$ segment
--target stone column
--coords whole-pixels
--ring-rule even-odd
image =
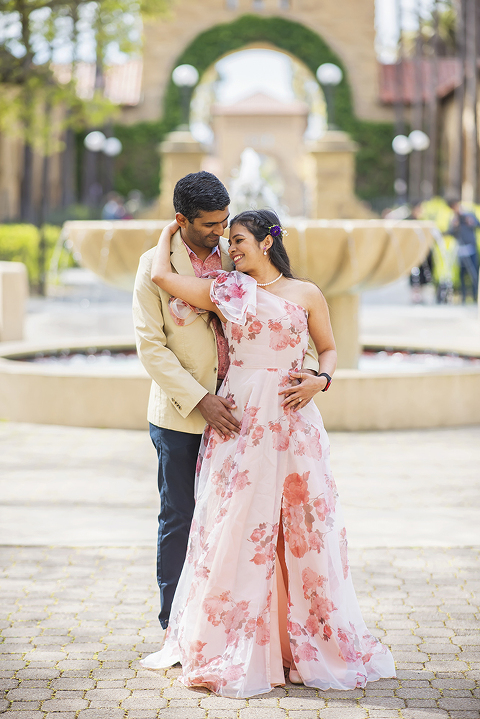
[[[202,168],[202,164],[205,154],[203,147],[192,135],[189,130],[178,130],[169,134],[159,147],[162,158],[162,165],[160,187],[160,197],[157,215],[162,219],[169,219],[174,217],[173,199],[173,192],[176,182],[182,177],[190,173],[199,172]]]
[[[340,131],[327,131],[320,139],[307,144],[306,150],[310,158],[310,175],[311,214],[312,218],[333,219],[362,219],[376,216],[356,198],[354,189],[355,177],[355,154],[359,146],[351,139],[347,133]]]
[[[2,262],[0,264],[0,342],[23,340],[23,335],[25,307],[28,296],[28,279],[26,267],[23,263],[17,262]]]
[[[340,369],[357,369],[360,354],[358,313],[359,309],[359,294],[344,294],[336,296],[326,298],[328,303],[333,332],[337,348],[338,358],[337,367]]]

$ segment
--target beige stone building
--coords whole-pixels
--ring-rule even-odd
[[[154,121],[162,116],[165,91],[172,72],[180,56],[201,33],[217,26],[230,23],[247,14],[252,14],[267,18],[278,17],[297,23],[317,33],[341,60],[346,70],[353,95],[354,110],[359,118],[374,120],[391,120],[391,110],[379,102],[377,64],[374,47],[374,0],[329,0],[212,0],[173,0],[168,16],[145,22],[143,64],[136,61],[120,70],[113,71],[107,82],[107,94],[122,106],[121,121],[129,124],[141,121]],[[9,137],[1,137],[0,142],[0,219],[11,219],[19,215],[20,184],[23,163],[21,143]],[[57,203],[61,195],[61,164],[59,158],[51,158],[50,195]],[[276,115],[276,121],[281,127],[280,134],[286,131],[288,123],[304,123],[302,114],[290,114]],[[295,209],[301,209],[300,189],[296,180],[290,177],[288,193]],[[93,69],[86,66],[82,72],[82,93],[88,93]],[[223,115],[216,116],[216,124],[221,134],[226,122],[233,125],[233,116]],[[35,184],[38,188],[40,162],[34,161]],[[275,49],[269,42],[256,41],[253,46]],[[228,152],[225,168],[235,161]],[[243,122],[252,124],[253,120],[243,114]],[[281,164],[287,162],[279,151],[278,160]],[[229,144],[219,140],[224,148]]]
[[[304,103],[297,101],[285,103],[262,94],[257,94],[231,105],[213,107],[213,126],[215,141],[213,158],[210,167],[226,185],[239,167],[242,151],[251,146],[263,159],[270,160],[277,184],[282,194],[282,200],[292,217],[306,214],[304,183],[304,166],[305,154],[303,137],[307,126],[308,107]]]
[[[153,120],[161,115],[165,89],[178,59],[186,48],[203,32],[217,26],[230,23],[245,14],[254,14],[264,17],[280,17],[300,24],[318,34],[341,60],[346,70],[353,95],[354,110],[359,119],[392,121],[391,109],[383,107],[379,100],[378,67],[375,51],[375,1],[371,0],[204,0],[175,0],[169,17],[145,23],[144,63],[141,102],[124,113],[125,121]],[[272,49],[272,45],[267,42],[256,41],[253,46]]]
[[[255,16],[266,19],[280,18],[312,31],[336,55],[343,66],[351,93],[353,113],[362,120],[393,122],[393,112],[388,87],[388,76],[378,64],[375,51],[375,0],[253,0],[173,0],[168,16],[145,22],[143,58],[112,69],[106,75],[106,94],[121,107],[120,121],[128,125],[143,121],[156,121],[163,116],[165,95],[173,70],[189,47],[205,32],[210,31],[210,50],[216,27],[227,26],[245,16]],[[305,124],[305,116],[299,107],[273,111],[274,100],[263,114],[257,100],[249,105],[237,105],[236,109],[217,108],[214,118],[216,139],[214,156],[219,175],[226,180],[238,162],[242,144],[272,157],[277,164],[285,186],[285,200],[292,214],[305,212],[305,191],[301,188],[303,173],[300,130]],[[0,221],[18,217],[23,164],[23,148],[19,141],[3,134],[0,138]],[[52,157],[49,173],[50,195],[53,206],[61,201],[64,183],[60,155]],[[232,52],[252,47],[280,50],[295,57],[295,48],[288,44],[288,25],[283,48],[279,48],[266,39],[238,44]],[[81,72],[81,92],[85,97],[93,90],[94,68],[86,65]],[[38,194],[41,162],[38,157],[34,159],[34,186]],[[449,132],[446,126],[442,135],[450,153],[454,153],[454,144],[448,141]],[[440,101],[448,105],[446,93],[442,88]],[[454,91],[454,81],[446,91]],[[226,54],[219,51],[217,61]]]

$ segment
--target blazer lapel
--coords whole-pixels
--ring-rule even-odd
[[[186,248],[180,235],[180,230],[172,236],[171,245],[171,255],[170,257],[172,265],[178,274],[189,276],[196,276]]]

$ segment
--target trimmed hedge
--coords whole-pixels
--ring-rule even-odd
[[[200,34],[178,57],[175,64],[190,63],[198,69],[200,75],[224,55],[243,49],[252,43],[265,41],[299,59],[315,74],[319,65],[326,62],[333,62],[343,69],[343,79],[335,91],[335,117],[339,128],[349,133],[360,146],[356,159],[356,190],[359,197],[366,200],[381,196],[391,196],[393,192],[394,170],[394,154],[391,147],[393,124],[361,121],[354,115],[349,84],[345,68],[339,58],[318,34],[303,25],[280,17],[263,17],[256,15],[244,15],[230,23],[215,26]],[[157,122],[136,124],[131,126],[115,125],[115,133],[123,143],[124,151],[116,161],[115,188],[125,196],[131,189],[140,189],[149,200],[157,195],[160,161],[157,148],[166,133],[172,131],[181,121],[181,106],[179,89],[170,80],[165,93],[163,118]]]
[[[15,261],[24,263],[27,268],[30,284],[34,286],[39,286],[39,247],[40,233],[37,227],[27,224],[0,224],[0,261]],[[46,246],[45,267],[48,272],[54,249],[62,228],[54,226],[45,226],[45,232]]]
[[[114,128],[114,135],[122,141],[123,151],[115,160],[114,189],[122,195],[127,196],[130,191],[135,189],[141,191],[148,200],[158,197],[159,192],[160,170],[160,158],[158,147],[166,132],[163,122],[143,122],[128,126],[116,124]]]

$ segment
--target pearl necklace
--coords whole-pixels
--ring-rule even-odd
[[[261,287],[265,287],[270,285],[278,281],[283,275],[283,273],[280,273],[279,276],[270,282],[266,283],[258,283],[257,281],[257,286]]]

